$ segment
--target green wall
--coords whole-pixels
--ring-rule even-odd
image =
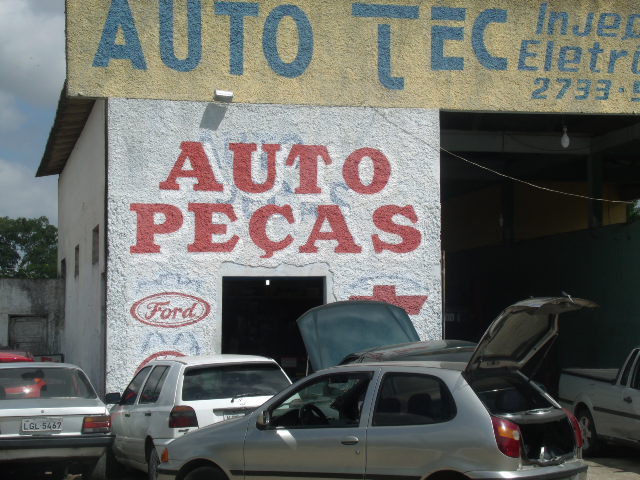
[[[477,249],[448,255],[446,260],[445,311],[464,311],[461,324],[446,323],[446,337],[477,340],[488,324],[503,308],[519,300],[532,296],[558,296],[563,290],[574,296],[594,300],[600,307],[592,311],[572,313],[562,317],[560,335],[551,357],[557,368],[570,366],[611,368],[620,366],[631,348],[640,344],[640,227],[640,221],[628,224],[621,224],[496,247]]]

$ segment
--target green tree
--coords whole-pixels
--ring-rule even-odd
[[[23,278],[55,278],[57,273],[57,229],[54,225],[50,225],[48,220],[45,216],[31,219],[23,218],[12,219],[8,217],[0,217],[0,277]]]

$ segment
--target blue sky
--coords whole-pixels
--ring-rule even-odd
[[[47,216],[52,224],[57,224],[57,176],[36,178],[35,173],[40,162],[54,117],[58,99],[64,82],[65,72],[64,0],[0,0],[0,216],[7,216],[11,218]]]

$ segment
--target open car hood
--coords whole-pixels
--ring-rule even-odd
[[[558,320],[561,313],[587,308],[598,307],[595,303],[583,299],[567,297],[546,297],[542,298],[533,298],[521,301],[507,308],[494,320],[486,331],[469,361],[466,368],[466,373],[474,373],[485,372],[495,369],[513,369],[520,370],[542,349],[550,345],[558,333]]]
[[[384,302],[359,300],[355,301],[344,301],[327,304],[311,309],[296,320],[306,348],[311,366],[315,371],[337,365],[350,353],[361,351],[372,347],[418,341],[419,337],[408,314],[401,308]]]

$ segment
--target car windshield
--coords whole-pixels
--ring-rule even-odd
[[[0,399],[10,400],[15,399],[68,397],[75,398],[95,398],[96,394],[84,374],[77,369],[60,367],[25,367],[23,368],[8,368],[0,369]]]
[[[198,400],[228,398],[252,396],[271,396],[285,388],[290,383],[285,375],[276,364],[238,364],[234,365],[225,365],[191,368],[185,371],[182,390],[182,400]]]

